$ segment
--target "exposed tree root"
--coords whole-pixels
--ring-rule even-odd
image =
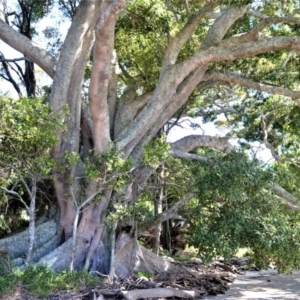
[[[43,265],[51,267],[54,271],[58,271],[62,270],[67,269],[70,263],[71,258],[72,244],[72,239],[69,239],[64,243],[60,246],[56,248],[51,252],[44,256],[39,260],[37,264],[39,265]]]
[[[173,273],[182,272],[182,269],[177,266],[169,261],[163,258],[158,256],[152,252],[141,245],[137,245],[136,254],[136,259],[134,265],[134,271],[144,271],[149,272],[153,274],[162,273]],[[133,241],[129,240],[116,254],[115,259],[115,267],[116,275],[120,278],[127,278],[131,275],[130,272],[131,252],[133,245]]]
[[[26,256],[28,249],[28,229],[21,232],[0,240],[0,248],[4,248],[9,251],[10,255],[13,259]],[[38,249],[47,243],[51,239],[52,239],[56,232],[57,226],[56,221],[52,220],[37,226],[36,230],[35,239],[34,250]]]

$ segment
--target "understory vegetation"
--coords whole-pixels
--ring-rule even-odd
[[[52,293],[60,291],[68,291],[73,292],[77,291],[81,288],[92,286],[96,286],[100,281],[99,277],[93,276],[84,271],[78,271],[74,272],[64,271],[55,274],[51,269],[41,266],[36,267],[29,267],[24,270],[16,270],[5,275],[0,276],[0,297],[10,296],[17,292],[18,288],[25,289],[27,295],[33,295],[40,298],[46,298]]]

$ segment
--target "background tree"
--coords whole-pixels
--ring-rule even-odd
[[[68,267],[71,261],[73,225],[76,217],[75,199],[78,206],[87,199],[95,198],[82,212],[77,231],[74,267],[96,269],[107,274],[112,265],[117,276],[125,277],[131,274],[131,259],[135,243],[130,233],[137,231],[135,206],[139,204],[151,176],[169,156],[196,161],[200,164],[212,164],[206,152],[200,154],[194,151],[199,148],[209,148],[214,152],[224,152],[230,158],[235,148],[229,143],[229,136],[192,135],[170,144],[157,137],[157,133],[172,120],[191,113],[204,116],[204,120],[215,120],[218,114],[224,114],[227,126],[231,129],[240,124],[239,134],[257,124],[257,118],[252,113],[261,115],[255,138],[276,151],[277,146],[269,136],[271,117],[266,106],[262,109],[260,104],[272,94],[284,104],[287,98],[293,108],[297,107],[299,95],[297,80],[298,71],[290,59],[297,59],[300,43],[297,33],[297,27],[300,22],[296,0],[286,4],[276,0],[271,3],[242,1],[167,1],[134,1],[82,0],[72,15],[72,22],[57,58],[0,20],[0,38],[41,67],[53,80],[49,100],[54,112],[60,114],[61,121],[66,123],[66,131],[56,129],[57,143],[51,153],[57,164],[52,171],[55,193],[60,213],[57,236],[62,238],[63,244],[54,250],[51,238],[47,244],[49,254],[40,259],[39,263],[50,265],[56,270]],[[152,228],[162,222],[174,217],[192,199],[198,199],[205,179],[195,170],[186,168],[190,173],[183,186],[176,189],[177,193],[172,204],[147,225],[137,227],[140,231]],[[163,262],[139,246],[136,250],[136,265],[154,272],[163,267]],[[267,185],[258,185],[257,195],[249,194],[238,201],[254,201],[265,188],[271,188],[291,205],[297,207],[288,184],[285,191],[281,186]],[[217,195],[214,190],[208,190],[205,201],[211,201],[212,208],[217,201],[225,201],[225,205],[215,209],[216,214],[223,207],[229,212],[232,206],[227,203],[228,195]],[[108,223],[113,224],[121,215],[123,220],[114,234],[114,225],[109,229]],[[0,242],[10,250],[15,245],[7,239]],[[88,85],[88,100],[82,94],[83,82]],[[262,101],[253,96],[256,90],[260,91]],[[289,81],[283,80],[280,74],[287,74]],[[274,132],[284,131],[282,124]],[[255,119],[254,124],[246,121],[251,117]],[[61,109],[68,106],[69,115]],[[141,257],[149,257],[146,264]],[[227,182],[239,185],[237,180]],[[249,181],[255,180],[251,175]]]
[[[34,26],[38,21],[46,15],[49,10],[52,1],[44,0],[33,1],[29,0],[17,0],[18,5],[14,10],[10,8],[6,0],[1,0],[3,10],[2,12],[4,21],[9,25],[16,29],[19,33],[31,40],[36,33]],[[0,53],[2,66],[0,76],[5,80],[11,83],[20,97],[22,94],[20,84],[25,87],[27,97],[36,97],[36,81],[34,67],[34,62],[24,55],[24,58],[8,59],[5,58],[3,53]],[[19,61],[24,61],[24,68],[17,62]],[[18,83],[12,73],[14,73],[20,81],[20,83]]]

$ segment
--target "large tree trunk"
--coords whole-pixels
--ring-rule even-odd
[[[134,270],[146,270],[153,273],[162,271],[171,272],[178,271],[178,267],[158,258],[155,254],[136,244],[131,237],[120,234],[114,249],[114,234],[110,235],[105,222],[115,198],[119,198],[127,205],[132,205],[138,200],[139,194],[145,187],[150,176],[156,170],[142,164],[142,157],[145,145],[153,139],[164,125],[188,99],[200,82],[205,79],[206,73],[210,64],[252,56],[269,51],[285,49],[296,50],[300,43],[297,37],[276,37],[256,41],[256,34],[251,34],[222,41],[231,26],[246,13],[248,6],[236,7],[223,11],[210,28],[198,49],[194,54],[177,64],[177,59],[181,50],[203,18],[218,5],[218,1],[209,1],[196,13],[190,17],[185,26],[176,34],[168,36],[160,74],[154,89],[139,96],[141,89],[138,82],[132,79],[126,90],[121,91],[122,95],[118,100],[116,64],[117,58],[114,54],[115,25],[125,5],[126,0],[81,0],[57,60],[24,36],[18,34],[0,19],[0,38],[29,58],[53,78],[50,102],[55,112],[61,112],[61,122],[66,124],[67,131],[57,131],[58,142],[51,155],[57,161],[57,167],[53,170],[54,186],[60,213],[58,227],[54,220],[37,226],[33,248],[32,261],[51,266],[55,271],[69,268],[75,243],[74,270],[86,267],[107,274],[113,268],[116,275],[120,277],[129,277],[132,271],[132,252],[136,252]],[[103,172],[99,178],[89,178],[82,169],[83,164],[89,162],[95,166],[101,154],[110,152],[115,146],[123,158],[132,158],[133,165],[123,191],[113,189],[118,179]],[[217,138],[203,135],[184,138],[172,145],[171,155],[181,157],[191,157],[201,160],[201,156],[187,153],[198,147],[209,147],[226,152],[233,150],[227,138]],[[28,231],[0,241],[0,247],[7,249],[14,260],[15,265],[23,265],[22,257],[29,250]],[[161,223],[176,216],[179,209],[193,197],[193,193],[187,194],[173,206],[161,212],[162,192],[157,197],[157,217],[148,230],[157,229],[156,253],[158,252]],[[89,89],[89,105],[82,101],[82,86],[85,70],[92,51],[93,63]],[[88,199],[92,199],[86,202],[80,213],[77,230],[73,231],[77,208]],[[33,82],[33,64],[28,66],[28,78]],[[72,154],[80,155],[76,164],[72,163]],[[28,86],[28,93],[33,93],[33,86]],[[70,238],[76,232],[74,244]],[[68,113],[62,108],[68,107]],[[170,239],[166,246],[170,248]],[[170,234],[167,227],[165,234]],[[99,172],[105,168],[99,167]]]

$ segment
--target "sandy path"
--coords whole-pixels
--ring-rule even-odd
[[[272,270],[267,271],[263,270],[258,272],[253,272],[249,271],[244,275],[239,275],[225,295],[211,296],[204,298],[207,300],[232,300],[242,299],[262,300],[273,299],[296,300],[300,300],[300,271],[295,272],[291,275],[284,275],[278,274]]]

